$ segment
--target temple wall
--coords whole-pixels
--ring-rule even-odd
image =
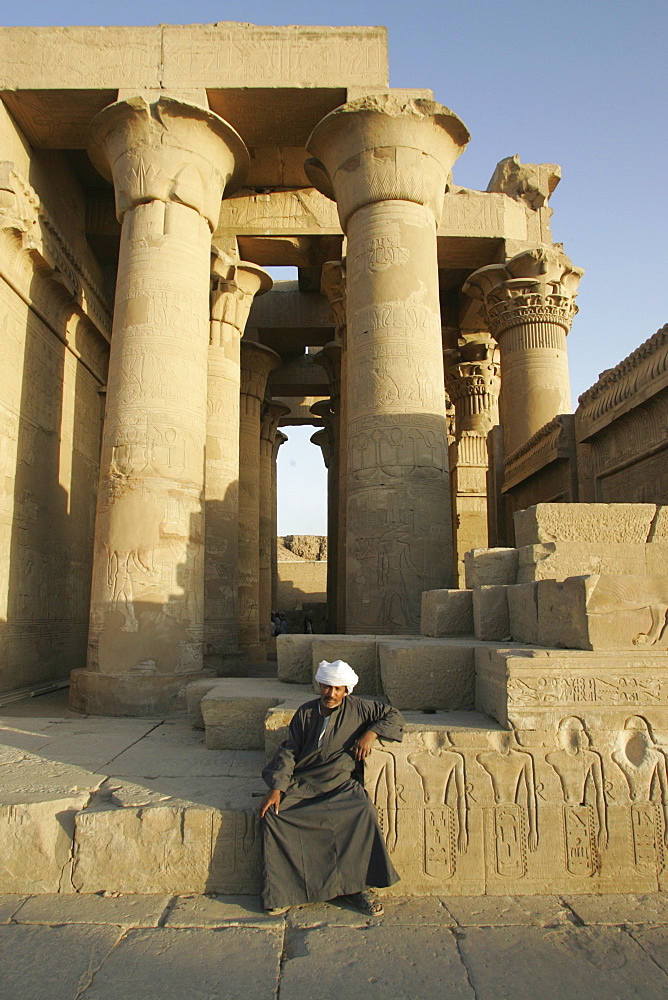
[[[294,610],[297,606],[307,602],[326,602],[327,560],[299,560],[297,561],[278,561],[278,587],[277,610],[282,611]]]
[[[95,496],[97,487],[102,388],[106,365],[105,314],[102,274],[86,243],[83,226],[85,209],[84,197],[62,154],[46,151],[32,154],[4,107],[0,104],[0,139],[5,156],[0,181],[0,322],[2,329],[3,359],[0,376],[0,692],[61,678],[85,660]]]

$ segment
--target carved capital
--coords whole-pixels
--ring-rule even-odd
[[[324,368],[327,374],[329,380],[330,398],[331,405],[334,410],[338,410],[340,395],[341,361],[341,356],[342,348],[339,342],[332,341],[325,345],[313,358],[314,362]]]
[[[500,393],[500,364],[492,361],[482,362],[463,362],[454,365],[448,370],[446,384],[448,394],[455,405],[464,398],[477,397],[495,399]]]
[[[346,231],[348,220],[355,211],[367,205],[390,200],[410,201],[428,207],[437,221],[440,217],[447,179],[453,165],[469,140],[469,133],[461,120],[449,109],[432,101],[421,99],[403,99],[396,94],[362,97],[335,109],[319,123],[309,137],[306,147],[312,158],[305,163],[307,175],[315,187],[336,202],[342,228]]]
[[[210,312],[211,316],[210,333],[210,345],[215,346],[222,346],[224,339],[222,328],[226,326],[235,329],[239,336],[243,334],[254,297],[269,291],[273,283],[269,274],[259,266],[245,261],[234,260],[227,255],[215,250],[212,254]]]
[[[487,187],[487,192],[505,194],[518,201],[522,201],[535,211],[546,206],[561,178],[561,169],[559,165],[550,163],[540,164],[522,164],[518,155],[500,160]]]
[[[345,261],[331,261],[323,265],[321,276],[321,292],[327,297],[337,336],[343,339],[346,325],[346,276]]]
[[[283,417],[290,413],[290,407],[281,403],[272,402],[263,408],[261,416],[260,436],[262,441],[266,443],[268,447],[273,447],[279,422]]]
[[[580,279],[585,271],[573,266],[569,258],[557,247],[542,247],[520,253],[502,265],[486,266],[473,273],[463,287],[465,293],[482,301],[490,331],[499,342],[505,332],[519,327],[545,324],[558,327],[567,335],[577,310],[575,300]],[[524,346],[551,346],[538,342]]]
[[[241,376],[240,393],[261,401],[264,397],[267,379],[271,371],[281,366],[281,357],[271,349],[260,344],[242,340],[241,347]]]
[[[195,210],[207,220],[212,231],[218,223],[222,193],[239,186],[248,170],[249,155],[243,140],[227,122],[207,109],[165,96],[150,104],[141,95],[108,106],[94,118],[91,127],[88,150],[92,161],[101,174],[114,183],[117,218],[121,221],[126,211],[139,204],[154,201],[180,203]]]
[[[35,231],[35,240],[39,235],[38,225],[40,210],[39,198],[34,190],[22,177],[17,171],[14,163],[10,161],[0,161],[0,229],[12,229],[22,234],[29,234],[31,230]]]

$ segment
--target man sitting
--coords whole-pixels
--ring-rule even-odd
[[[299,707],[292,720],[288,739],[282,743],[270,764],[262,772],[270,790],[261,803],[264,848],[264,906],[271,913],[282,913],[292,905],[322,901],[346,894],[361,911],[374,916],[383,913],[382,905],[370,887],[387,887],[400,880],[391,862],[377,820],[375,808],[359,780],[354,775],[356,765],[368,756],[377,737],[401,742],[404,722],[399,712],[380,702],[353,697],[351,693],[359,678],[347,663],[322,661],[316,674],[321,696]]]

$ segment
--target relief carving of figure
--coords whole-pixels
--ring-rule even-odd
[[[455,798],[457,819],[457,848],[459,853],[464,853],[468,846],[468,807],[466,791],[465,763],[463,754],[453,749],[452,741],[447,733],[423,732],[421,736],[425,749],[409,755],[407,760],[419,775],[422,783],[425,806],[429,808],[442,806],[448,803],[448,798]]]
[[[396,849],[397,837],[397,804],[396,763],[394,755],[375,746],[372,752],[364,761],[365,788],[372,799],[378,811],[380,825],[384,836],[388,851],[392,852]]]
[[[623,772],[628,785],[631,804],[631,817],[636,867],[657,872],[663,867],[663,846],[668,847],[668,771],[665,753],[656,745],[649,723],[641,716],[636,715],[628,718],[620,735],[620,746],[612,755],[613,760]],[[657,797],[660,801],[661,815],[659,819]]]
[[[520,877],[526,873],[525,830],[528,822],[528,848],[534,853],[538,845],[536,784],[534,763],[531,754],[513,746],[515,735],[509,731],[493,731],[488,734],[488,742],[493,749],[479,753],[476,759],[490,777],[494,796],[495,831],[497,871],[500,875]]]
[[[560,721],[556,737],[560,749],[546,754],[546,760],[559,777],[564,801],[564,832],[567,869],[573,874],[592,875],[598,868],[596,844],[600,850],[606,847],[608,838],[606,805],[602,763],[598,753],[590,749],[590,739],[581,719],[572,715]],[[592,809],[587,800],[590,788],[594,792],[597,821],[594,834]]]

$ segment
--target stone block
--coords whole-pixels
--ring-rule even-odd
[[[508,602],[506,592],[507,587],[498,585],[478,587],[472,593],[474,632],[475,638],[481,640],[491,640],[508,641],[510,637]]]
[[[518,557],[517,550],[513,548],[490,548],[488,549],[475,549],[465,553],[464,559],[465,565],[465,576],[467,589],[473,589],[480,586],[507,585],[516,583]]]
[[[449,710],[471,706],[474,699],[474,658],[472,645],[448,640],[426,639],[419,643],[385,639],[378,643],[382,685],[387,699],[397,708],[411,711],[440,709]]]
[[[205,725],[201,710],[201,700],[221,682],[216,678],[208,678],[190,683],[186,689],[186,700],[189,720],[192,728],[204,730]]]
[[[201,707],[206,729],[206,749],[225,750],[265,750],[265,719],[269,711],[278,706],[284,707],[292,712],[300,705],[314,696],[312,685],[291,685],[261,678],[233,679],[223,681],[202,700]]]
[[[542,503],[514,513],[514,519],[516,544],[518,548],[529,545],[566,541],[604,544],[624,542],[647,543],[658,508],[653,504],[628,504]]]
[[[41,801],[27,801],[0,805],[0,854],[2,861],[0,868],[0,893],[55,893],[66,890],[72,847],[75,815],[87,803],[88,793],[75,792],[61,796],[44,794]],[[26,799],[31,797],[27,792]]]
[[[588,649],[631,650],[641,646],[662,646],[668,610],[668,580],[664,577],[593,575],[572,577],[562,581],[543,580],[537,583],[539,643],[546,646],[575,649]]]
[[[378,657],[377,640],[375,635],[333,635],[325,638],[313,637],[312,656],[312,677],[314,677],[319,662],[323,660],[331,661],[341,659],[350,664],[360,678],[354,692],[357,695],[378,695],[381,691]]]
[[[508,608],[509,628],[512,639],[517,642],[537,644],[539,640],[537,592],[537,583],[518,583],[517,585],[506,587],[506,593]]]
[[[668,573],[668,546],[658,542],[643,544],[632,542],[614,542],[596,543],[565,541],[559,541],[526,546],[519,549],[517,583],[526,583],[543,579],[563,580],[570,576],[600,574],[627,575],[663,575]]]
[[[443,589],[423,592],[422,597],[421,624],[420,630],[422,635],[436,637],[443,637],[453,635],[471,635],[473,631],[473,620],[472,591],[467,590]]]
[[[309,684],[312,680],[312,646],[315,636],[306,634],[285,634],[276,637],[278,678],[281,682],[288,683]]]
[[[206,729],[206,749],[262,749],[264,745],[264,720],[268,710],[280,703],[278,698],[260,696],[236,697],[224,697],[219,692],[202,699],[202,712]]]
[[[558,726],[562,717],[586,713],[592,726],[621,731],[630,716],[637,712],[648,719],[653,727],[662,730],[668,727],[668,658],[665,652],[634,651],[630,652],[590,651],[478,646],[475,650],[476,693],[475,707],[505,726],[534,730]]]
[[[79,813],[76,818],[74,859],[72,881],[77,892],[96,893],[104,890],[124,893],[257,892],[259,887],[260,861],[260,843],[255,801],[248,796],[246,809],[218,810],[194,804],[165,803],[136,808],[116,808],[112,805]]]

